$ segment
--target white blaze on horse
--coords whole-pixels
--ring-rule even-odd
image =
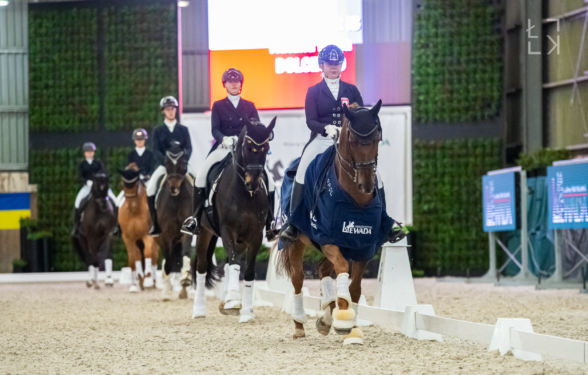
[[[304,327],[306,316],[303,305],[302,287],[304,278],[303,265],[303,255],[306,247],[314,247],[321,250],[325,257],[318,267],[321,288],[323,313],[315,324],[319,333],[327,336],[332,326],[338,334],[345,335],[344,344],[363,344],[362,332],[356,326],[359,299],[361,295],[361,281],[367,262],[374,257],[383,243],[389,240],[396,242],[405,236],[401,229],[393,229],[394,220],[387,215],[377,188],[376,174],[379,142],[383,136],[378,114],[382,101],[370,109],[344,105],[345,118],[337,142],[314,160],[306,170],[303,200],[290,214],[289,223],[299,229],[300,235],[294,243],[281,240],[278,271],[290,275],[294,288],[294,309],[292,315],[295,324],[294,339],[305,337]],[[282,206],[287,208],[289,197],[284,194]],[[332,276],[334,270],[336,274],[336,288],[334,288]],[[281,188],[286,192],[286,180]],[[349,261],[353,261],[349,276]]]

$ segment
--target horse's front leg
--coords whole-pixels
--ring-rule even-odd
[[[292,315],[295,325],[295,329],[293,338],[296,339],[305,337],[304,326],[303,324],[306,323],[306,315],[303,304],[303,300],[302,289],[304,280],[303,261],[304,250],[306,246],[303,241],[300,239],[293,244],[288,245],[282,251],[287,253],[281,255],[286,257],[289,268],[289,273],[294,289],[294,303]]]
[[[351,307],[352,300],[349,288],[349,264],[342,254],[338,246],[332,245],[324,245],[322,250],[327,259],[333,264],[337,277],[337,307],[333,312],[333,327],[338,334],[345,335],[350,333],[356,322],[356,313]]]
[[[247,323],[255,318],[253,311],[253,294],[255,275],[255,265],[257,256],[262,243],[263,236],[259,233],[260,235],[247,245],[247,265],[244,277],[244,292],[242,300],[242,307],[240,313],[241,315],[239,323]]]
[[[361,283],[364,272],[367,262],[363,261],[354,261],[352,266],[351,277],[352,280],[349,286],[349,290],[351,297],[352,301],[351,306],[355,313],[356,321],[358,314],[358,303],[361,296]],[[363,345],[363,334],[361,330],[355,325],[349,334],[345,336],[344,345],[355,344]]]
[[[226,297],[219,305],[219,311],[224,315],[232,315],[236,316],[240,315],[240,310],[242,306],[239,284],[240,269],[240,265],[237,259],[237,255],[244,249],[245,244],[237,244],[237,235],[230,230],[225,225],[221,229],[221,235],[223,243],[227,256],[227,260],[229,264],[228,274],[224,276],[227,278],[228,290]]]
[[[329,334],[333,321],[332,313],[336,306],[336,296],[333,284],[333,280],[331,276],[334,270],[334,264],[327,259],[324,259],[319,266],[318,272],[320,281],[321,297],[321,310],[323,311],[322,315],[316,321],[316,327],[318,332],[325,336]]]

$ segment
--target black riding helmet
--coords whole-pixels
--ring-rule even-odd
[[[319,65],[325,62],[334,63],[343,63],[344,59],[344,54],[342,50],[338,47],[334,45],[328,45],[322,49],[318,55],[318,61]]]
[[[85,142],[82,147],[82,151],[85,152],[95,151],[96,149],[96,147],[94,143],[90,142]]]
[[[141,128],[140,128],[133,130],[132,140],[144,140],[148,139],[148,136],[147,131]]]
[[[244,82],[244,77],[243,75],[238,69],[234,68],[230,68],[224,72],[222,76],[222,79],[223,87],[227,81],[232,80],[236,80],[241,82],[242,86]]]
[[[178,102],[173,96],[167,96],[163,98],[162,98],[160,102],[160,110],[162,110],[166,107],[173,107],[177,108],[179,107]]]

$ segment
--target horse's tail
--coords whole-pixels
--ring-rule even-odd
[[[272,251],[277,251],[276,271],[276,275],[281,276],[287,276],[289,279],[291,276],[291,265],[290,254],[296,244],[286,242],[282,250],[278,250],[276,245],[272,249]]]
[[[141,263],[145,273],[148,271],[146,270],[145,269],[145,258],[144,253],[145,245],[142,239],[138,239],[136,242],[136,246],[140,249],[141,257]]]
[[[214,282],[220,281],[219,269],[213,262],[213,255],[214,255],[218,237],[212,236],[208,246],[207,253],[207,262],[206,287],[210,289],[214,287]]]

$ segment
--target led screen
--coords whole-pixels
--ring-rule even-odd
[[[549,229],[555,229],[588,228],[588,211],[587,207],[588,197],[588,163],[579,163],[577,164],[565,165],[548,167],[549,211]]]
[[[484,232],[507,231],[516,229],[516,205],[515,182],[515,172],[509,172],[483,176],[483,205],[484,227]]]

